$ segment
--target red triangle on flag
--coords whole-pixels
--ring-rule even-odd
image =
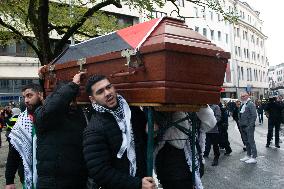
[[[132,47],[134,48],[134,49],[138,47],[138,46],[149,32],[152,32],[153,30],[152,28],[156,26],[161,19],[162,18],[157,18],[152,20],[138,24],[134,25],[130,27],[125,28],[117,31],[116,33]]]

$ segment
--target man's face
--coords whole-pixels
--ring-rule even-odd
[[[250,96],[246,93],[242,93],[244,94],[241,94],[241,99],[242,101],[246,101],[249,97]]]
[[[237,107],[239,108],[241,106],[241,102],[237,101],[236,104]]]
[[[91,87],[92,91],[92,96],[89,96],[90,100],[95,103],[105,107],[108,108],[114,108],[117,104],[117,96],[116,91],[112,84],[110,83],[108,79],[104,79],[96,83]]]
[[[29,111],[33,112],[42,102],[43,98],[43,94],[40,92],[36,92],[31,89],[25,89],[27,90],[23,91],[23,96],[25,104],[28,110]]]

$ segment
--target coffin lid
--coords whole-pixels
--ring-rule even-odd
[[[230,59],[230,54],[213,44],[203,36],[187,27],[183,20],[169,17],[162,17],[138,24],[101,36],[70,46],[59,56],[52,62],[56,64],[61,64],[73,61],[76,61],[83,58],[89,58],[111,53],[121,51],[127,49],[133,49],[137,51],[147,52],[165,49],[169,49],[177,51],[186,52],[208,56],[218,56],[218,58]],[[156,48],[149,48],[154,46]]]

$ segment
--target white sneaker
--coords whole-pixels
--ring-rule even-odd
[[[248,164],[253,164],[257,163],[257,162],[256,158],[251,158],[248,160],[244,162]]]
[[[243,162],[244,162],[252,158],[248,157],[250,156],[246,156],[243,158],[239,160]]]

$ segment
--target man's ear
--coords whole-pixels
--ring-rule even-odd
[[[96,103],[96,101],[94,97],[93,96],[89,96],[89,101],[90,99],[91,103]]]
[[[44,98],[43,96],[43,92],[39,92],[39,97],[41,102],[43,102]]]

